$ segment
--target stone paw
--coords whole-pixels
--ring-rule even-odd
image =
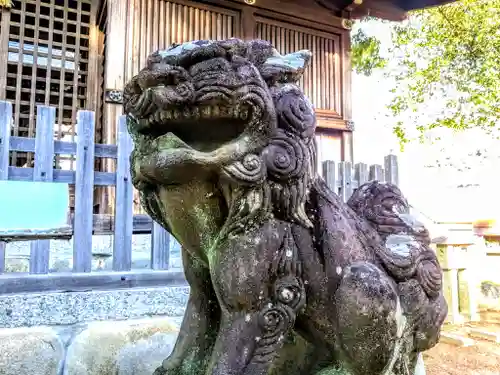
[[[182,371],[182,366],[180,362],[178,361],[170,360],[172,359],[168,358],[163,361],[162,365],[157,368],[153,374],[154,375],[179,375],[183,374]]]
[[[160,366],[154,371],[153,375],[181,375],[181,372],[179,368],[175,369],[167,369],[162,366]]]

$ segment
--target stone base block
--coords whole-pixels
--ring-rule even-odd
[[[90,324],[86,329],[76,336],[70,345],[67,352],[64,375],[151,375],[154,369],[159,366],[170,353],[173,348],[177,334],[178,327],[167,319],[154,319],[138,322],[101,322]]]
[[[60,373],[64,362],[65,354],[65,349],[62,341],[54,330],[47,328],[19,328],[17,329],[0,329],[0,375],[56,375]]]
[[[159,317],[140,320],[95,322],[87,324],[34,328],[10,328],[0,329],[0,375],[151,375],[154,371],[171,352],[175,343],[182,317]]]

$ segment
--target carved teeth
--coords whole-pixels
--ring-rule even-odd
[[[182,109],[166,110],[157,111],[155,114],[150,117],[151,121],[156,122],[166,122],[174,120],[195,120],[201,117],[204,119],[232,119],[230,118],[236,119],[247,120],[249,117],[249,107],[236,105],[238,106],[213,106],[191,107],[187,107]]]
[[[211,108],[207,106],[208,107],[203,107],[202,110],[202,117],[206,118],[210,118],[211,116]]]

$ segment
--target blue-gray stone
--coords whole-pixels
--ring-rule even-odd
[[[304,69],[311,56],[311,52],[307,50],[302,50],[282,56],[274,56],[270,57],[266,60],[266,64],[283,66],[294,69]]]
[[[200,47],[206,45],[213,43],[213,41],[209,40],[201,40],[199,41],[194,41],[186,42],[181,44],[175,45],[165,50],[158,51],[159,55],[163,57],[173,56],[177,56],[181,54],[186,51],[192,50]]]

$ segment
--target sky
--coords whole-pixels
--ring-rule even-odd
[[[489,219],[493,216],[500,216],[500,204],[494,191],[500,164],[500,152],[499,141],[479,130],[473,130],[457,133],[447,129],[436,130],[427,134],[427,141],[423,144],[414,142],[405,147],[405,151],[401,152],[396,138],[392,132],[392,120],[386,106],[390,101],[391,82],[384,77],[384,71],[380,70],[367,77],[353,73],[352,83],[353,119],[355,124],[354,141],[354,161],[370,164],[382,164],[385,155],[392,153],[398,156],[399,166],[400,186],[412,205],[420,211],[435,220],[459,220]],[[382,53],[391,46],[391,37],[389,25],[379,21],[370,21],[361,25],[366,34],[376,36],[381,42]],[[435,101],[433,110],[440,110],[440,103]]]

